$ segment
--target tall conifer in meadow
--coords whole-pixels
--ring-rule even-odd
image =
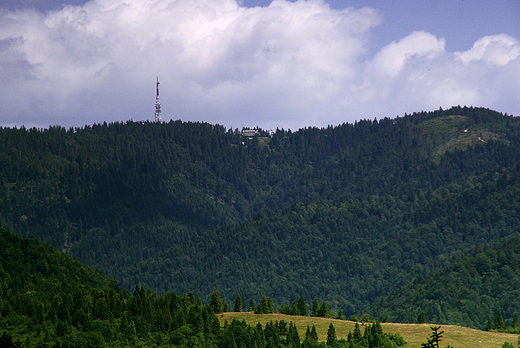
[[[334,346],[337,340],[335,329],[332,323],[331,322],[327,331],[327,337],[326,344],[331,347]]]
[[[497,313],[495,322],[494,327],[497,330],[504,330],[505,328],[505,324],[502,317],[500,310],[498,310]]]
[[[241,298],[239,294],[238,293],[235,299],[234,306],[234,312],[241,312],[242,310],[242,302]]]
[[[320,306],[319,308],[319,303],[316,297],[313,302],[312,311],[312,315],[313,317],[317,317],[319,312]]]

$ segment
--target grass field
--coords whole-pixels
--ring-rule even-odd
[[[326,340],[326,333],[331,321],[333,324],[338,338],[347,338],[348,332],[354,330],[355,322],[342,320],[321,318],[304,316],[289,316],[281,314],[261,314],[228,312],[219,315],[222,325],[226,319],[230,323],[233,319],[244,320],[251,325],[255,325],[259,322],[263,325],[270,321],[285,320],[288,324],[291,320],[296,326],[301,339],[304,338],[307,326],[315,325],[320,342]],[[444,332],[441,347],[446,347],[448,344],[455,348],[500,348],[504,342],[510,342],[516,347],[520,335],[482,331],[458,326],[448,325],[442,325],[440,330]],[[421,347],[421,342],[426,342],[426,338],[432,333],[430,327],[435,324],[413,324],[381,323],[384,332],[394,333],[398,333],[404,338],[407,343],[406,348]],[[364,332],[363,325],[360,330]]]

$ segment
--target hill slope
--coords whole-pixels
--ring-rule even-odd
[[[173,344],[179,347],[188,346],[188,341],[193,338],[192,343],[212,345],[221,333],[219,322],[210,305],[204,305],[190,294],[180,297],[170,292],[161,297],[137,286],[132,295],[112,281],[106,279],[100,273],[37,241],[18,237],[0,229],[0,334],[1,347],[113,347],[169,347]]]
[[[290,301],[302,294],[308,299],[315,296],[346,312],[356,312],[414,276],[441,267],[452,256],[468,250],[475,244],[501,241],[514,233],[513,225],[517,222],[516,199],[504,200],[516,186],[516,176],[502,168],[513,168],[520,158],[520,120],[487,109],[455,107],[449,110],[415,113],[401,118],[359,122],[321,129],[312,128],[296,131],[277,130],[272,138],[244,138],[239,132],[208,124],[175,122],[161,124],[132,122],[87,126],[81,129],[0,129],[0,224],[19,235],[35,237],[119,280],[129,290],[139,283],[158,291],[193,292],[203,297],[215,289],[221,289],[224,300],[231,301],[238,291],[245,297],[271,296],[278,304]]]
[[[425,312],[427,320],[431,322],[464,325],[484,329],[487,318],[496,318],[497,311],[501,312],[507,326],[513,326],[512,317],[520,312],[520,239],[512,239],[507,242],[492,248],[488,247],[474,249],[470,255],[452,262],[444,269],[416,279],[410,284],[394,291],[391,295],[373,304],[367,311],[377,317],[388,315],[389,321],[406,322],[414,322],[421,311]],[[520,326],[515,328],[520,332]]]
[[[244,298],[259,299],[262,294],[273,298],[275,305],[288,304],[302,295],[309,302],[315,297],[325,301],[336,311],[341,308],[346,316],[361,312],[365,306],[418,276],[423,276],[447,264],[454,257],[459,257],[473,248],[475,244],[500,243],[514,236],[520,237],[517,227],[520,222],[520,166],[509,170],[501,170],[441,187],[437,190],[401,199],[390,196],[372,196],[361,199],[299,203],[283,211],[263,212],[248,222],[201,231],[156,257],[140,263],[137,269],[128,270],[132,274],[139,274],[142,282],[159,287],[174,283],[183,288],[209,292],[218,288],[229,301],[238,293]],[[162,267],[169,272],[157,273],[151,271]],[[459,324],[475,324],[471,321]]]
[[[254,325],[257,323],[265,324],[272,321],[279,321],[283,320],[287,322],[291,321],[294,323],[301,335],[306,331],[306,327],[315,325],[319,341],[325,341],[329,324],[333,324],[338,339],[347,339],[348,333],[354,331],[355,322],[342,320],[299,316],[290,316],[279,314],[266,314],[234,313],[224,313],[220,318],[221,323],[226,321],[230,322],[234,319],[243,320],[250,325]],[[481,331],[464,327],[452,325],[442,325],[441,330],[444,331],[441,346],[450,345],[456,348],[471,348],[477,346],[484,348],[493,348],[500,347],[505,341],[515,345],[518,339],[518,335],[513,334]],[[403,337],[406,342],[405,347],[421,347],[421,343],[426,342],[426,338],[431,334],[431,328],[432,324],[410,324],[388,323],[381,323],[384,332],[393,334],[398,333]],[[366,323],[360,328],[364,331],[363,327],[370,323]]]
[[[42,244],[37,240],[18,237],[0,228],[0,264],[0,277],[3,285],[22,293],[38,291],[48,291],[52,289],[61,289],[66,292],[70,288],[79,287],[94,288],[119,292],[124,292],[114,280],[108,280],[98,271],[86,266],[62,253],[58,253],[50,246]]]

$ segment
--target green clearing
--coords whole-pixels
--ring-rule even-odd
[[[424,136],[428,138],[429,142],[432,147],[431,154],[433,161],[438,165],[446,152],[462,151],[469,147],[473,147],[478,144],[490,141],[496,141],[500,140],[504,141],[503,136],[497,130],[489,129],[487,124],[479,124],[467,125],[468,117],[457,115],[445,116],[432,119],[419,124],[417,128],[422,131]]]
[[[219,315],[222,326],[226,320],[230,323],[233,319],[244,320],[250,325],[255,325],[260,322],[264,327],[267,322],[285,320],[288,324],[291,320],[296,326],[301,339],[304,339],[307,326],[311,327],[314,323],[320,341],[325,341],[329,324],[333,323],[338,340],[342,338],[346,339],[349,332],[354,330],[355,322],[351,321],[334,319],[305,316],[290,316],[282,314],[262,314],[246,313],[228,312]],[[501,347],[504,342],[509,342],[516,346],[519,338],[518,334],[513,334],[484,331],[452,325],[442,325],[440,330],[444,332],[441,347],[449,345],[455,348],[473,348],[477,347],[482,348]],[[416,348],[421,347],[421,343],[426,342],[426,338],[430,336],[431,332],[430,326],[437,326],[434,324],[413,324],[391,323],[381,323],[384,332],[393,333],[398,333],[407,341],[406,348]],[[360,323],[362,333],[364,330],[362,324]]]

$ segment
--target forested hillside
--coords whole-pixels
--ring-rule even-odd
[[[391,295],[373,304],[367,311],[376,316],[386,316],[391,322],[415,322],[422,311],[425,316],[425,321],[433,323],[445,322],[490,330],[496,329],[504,331],[507,327],[520,334],[520,322],[517,317],[520,312],[520,239],[514,238],[505,243],[494,247],[477,247],[466,257],[456,260],[440,271],[432,273],[425,277],[419,277],[406,286],[394,291]],[[486,327],[487,320],[491,320],[491,326]],[[502,322],[495,320],[499,314]]]
[[[326,342],[318,343],[318,337],[309,337],[309,332],[301,337],[292,321],[279,320],[251,326],[242,321],[234,320],[222,327],[216,315],[222,311],[223,307],[217,291],[213,292],[210,304],[204,304],[191,293],[179,296],[172,292],[168,292],[161,296],[137,286],[131,295],[125,290],[117,286],[114,281],[105,279],[100,273],[35,240],[17,237],[0,228],[0,331],[0,344],[1,348],[26,347],[102,348],[107,347],[207,347],[223,348],[244,347],[262,347],[299,348],[303,340],[303,347],[396,347],[405,343],[399,334],[385,334],[378,323],[366,326],[364,335],[360,334],[348,340],[337,340],[331,323]]]
[[[290,303],[301,295],[309,301],[315,297],[324,300],[335,310],[341,309],[346,316],[359,312],[374,300],[416,277],[423,276],[447,264],[452,258],[461,256],[478,244],[504,242],[512,236],[520,237],[520,166],[508,170],[504,169],[444,186],[436,190],[400,198],[389,196],[370,196],[360,199],[327,200],[299,203],[282,211],[264,211],[250,221],[234,225],[205,230],[179,243],[168,251],[139,264],[136,269],[129,269],[124,279],[138,273],[140,280],[157,288],[176,282],[181,287],[211,291],[212,286],[226,294],[240,293],[242,297],[258,297],[262,294],[272,297],[275,304]],[[162,268],[169,272],[155,273],[149,271]],[[198,277],[198,270],[203,270],[204,277]]]
[[[317,296],[335,310],[342,309],[345,314],[359,313],[367,305],[414,278],[446,265],[450,257],[463,255],[477,244],[502,242],[518,232],[518,166],[520,158],[520,119],[486,109],[455,107],[446,111],[420,112],[393,119],[367,120],[321,129],[277,130],[271,138],[261,129],[261,136],[248,139],[240,131],[209,124],[174,121],[166,123],[132,122],[94,125],[69,130],[56,126],[46,129],[0,128],[0,225],[21,236],[36,238],[120,281],[129,291],[138,283],[162,294],[169,291],[205,296],[219,288],[225,301],[232,301],[239,292],[243,298],[269,296],[277,305],[289,302],[302,295],[309,300]]]

